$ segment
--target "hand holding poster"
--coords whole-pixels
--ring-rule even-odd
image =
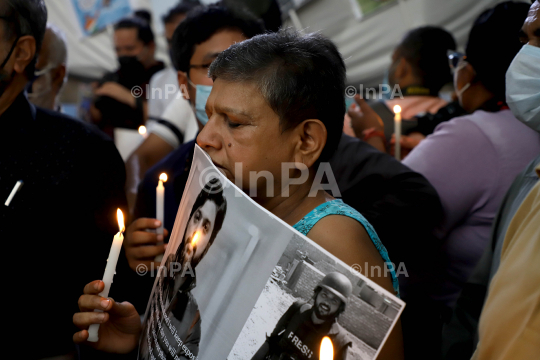
[[[221,174],[201,149],[196,147],[190,174],[167,249],[147,307],[139,349],[139,359],[318,359],[322,338],[328,335],[334,344],[335,359],[343,359],[347,354],[360,359],[374,359],[378,353],[404,307],[403,302],[354,270],[276,217],[258,205]]]

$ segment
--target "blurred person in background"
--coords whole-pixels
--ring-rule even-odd
[[[443,248],[440,279],[442,286],[431,295],[444,306],[452,307],[464,285],[478,262],[488,243],[492,225],[499,206],[515,177],[540,151],[540,135],[516,119],[506,104],[505,83],[506,72],[522,45],[516,35],[520,30],[529,10],[529,4],[507,1],[485,11],[476,20],[470,33],[465,54],[454,54],[450,57],[455,58],[454,83],[461,106],[471,114],[440,124],[435,131],[417,146],[404,161],[404,164],[424,175],[436,189],[441,199],[444,211],[443,223],[435,232],[436,237],[442,242]]]
[[[72,320],[81,286],[87,280],[102,276],[113,237],[118,231],[116,208],[126,209],[124,189],[125,171],[122,160],[113,142],[93,126],[53,111],[33,106],[25,97],[25,88],[36,72],[36,59],[41,49],[47,22],[47,11],[43,0],[9,0],[0,2],[0,124],[3,136],[0,145],[0,238],[3,242],[5,254],[9,254],[6,267],[13,274],[7,277],[6,285],[17,300],[16,310],[6,312],[10,327],[4,336],[4,343],[9,345],[15,357],[38,359],[52,357],[74,358],[76,349],[72,342]],[[39,335],[32,339],[22,335],[33,322],[42,324],[43,328]],[[45,311],[36,314],[36,298]],[[53,287],[47,277],[57,282]],[[96,267],[96,259],[102,262]]]
[[[195,139],[180,146],[150,169],[139,186],[132,224],[127,227],[123,248],[126,255],[120,257],[118,267],[118,276],[123,277],[123,284],[112,289],[120,294],[116,297],[129,298],[139,312],[144,313],[154,280],[151,275],[140,277],[135,270],[140,263],[150,265],[157,255],[163,254],[165,249],[163,242],[169,233],[165,230],[164,236],[147,231],[161,226],[155,218],[156,188],[160,173],[165,172],[168,176],[168,181],[164,184],[166,191],[164,228],[172,229],[182,194],[190,172],[195,144]],[[186,18],[175,30],[172,42],[172,59],[178,75],[178,82],[188,89],[190,110],[197,120],[198,129],[202,129],[208,120],[205,107],[213,82],[207,75],[209,66],[220,53],[234,44],[263,33],[265,28],[260,21],[249,14],[237,9],[233,11],[220,5],[199,6],[187,14]]]
[[[136,129],[145,123],[148,115],[148,104],[146,100],[146,87],[153,75],[164,68],[164,64],[155,59],[156,46],[153,32],[146,18],[140,15],[122,19],[114,26],[114,46],[120,67],[114,72],[106,74],[100,81],[94,92],[95,99],[90,111],[92,120],[98,127],[113,138],[113,128],[118,127]],[[133,87],[140,87],[141,96],[137,97],[133,96],[132,91]]]
[[[59,99],[60,93],[67,78],[66,63],[67,65],[67,42],[64,33],[58,28],[51,24],[47,24],[47,28],[45,34],[41,50],[38,56],[35,74],[27,86],[28,98],[32,104],[50,110],[61,111]]]
[[[194,139],[199,130],[196,119],[188,101],[182,96],[178,97],[175,93],[174,98],[162,114],[158,115],[158,111],[152,110],[155,102],[152,98],[149,102],[150,116],[148,126],[149,137],[135,150],[126,163],[127,175],[127,195],[131,211],[135,205],[137,187],[147,171],[167,155],[182,145]],[[277,0],[264,0],[256,2],[241,0],[228,0],[221,2],[223,6],[233,10],[237,9],[241,12],[248,11],[263,22],[267,31],[278,31],[282,24],[281,13]],[[185,16],[182,12],[193,7],[193,2],[183,2],[171,10],[164,19],[165,22],[170,21],[168,26],[166,22],[166,32],[174,31],[174,22],[183,20]],[[177,74],[175,71],[175,86],[183,86],[176,81]],[[187,85],[183,83],[184,87],[180,91],[184,93]],[[151,90],[156,87],[151,83]]]
[[[150,81],[150,91],[148,103],[148,119],[147,126],[148,136],[126,161],[126,169],[127,175],[126,192],[131,213],[135,203],[138,185],[148,169],[164,157],[174,149],[186,142],[193,140],[198,132],[198,128],[194,113],[189,102],[182,94],[182,89],[179,90],[178,75],[173,65],[155,74]],[[182,1],[168,12],[163,18],[169,54],[172,52],[171,45],[174,32],[178,26],[186,17],[188,12],[197,6],[197,2],[190,2]]]
[[[527,328],[526,322],[533,322],[540,314],[531,310],[524,297],[538,302],[540,294],[528,284],[538,283],[538,274],[540,259],[530,259],[527,255],[538,256],[540,252],[537,248],[540,235],[529,232],[524,239],[518,240],[517,233],[509,231],[512,221],[514,230],[518,223],[525,228],[524,223],[532,224],[529,231],[538,231],[540,209],[529,204],[526,210],[521,211],[519,216],[515,216],[528,195],[534,197],[531,191],[539,180],[540,153],[516,178],[506,195],[494,221],[489,244],[473,273],[466,283],[454,309],[451,320],[443,329],[443,359],[449,360],[469,359],[477,345],[478,339],[478,322],[492,281],[505,261],[502,257],[504,248],[505,257],[509,257],[509,248],[518,255],[510,261],[519,274],[512,274],[506,266],[500,276],[507,279],[490,294],[494,304],[493,310],[497,310],[496,319],[493,312],[482,320],[490,325],[484,327],[482,335],[490,333],[490,339],[486,339],[479,348],[482,353],[486,348],[497,349],[492,354],[512,354],[500,356],[518,357],[516,350],[520,353],[519,359],[534,358],[540,338],[530,342],[517,343],[515,340],[524,336],[516,327]],[[506,100],[516,118],[535,131],[540,133],[540,1],[535,1],[530,9],[520,35],[522,43],[526,44],[514,59],[506,75]],[[513,346],[512,351],[502,351],[501,346]],[[501,297],[501,291],[512,295],[507,298]],[[509,302],[504,305],[500,300]],[[524,353],[533,350],[530,354]]]
[[[366,102],[357,97],[356,102],[350,107],[347,115],[350,119],[350,125],[357,137],[362,138],[382,151],[386,150],[386,144],[391,140],[394,129],[394,106],[399,105],[402,109],[402,132],[411,136],[404,137],[404,142],[408,144],[415,139],[420,140],[426,136],[426,114],[445,114],[444,118],[437,121],[447,120],[453,116],[463,115],[463,111],[456,102],[449,104],[438,95],[441,90],[452,79],[447,57],[448,50],[455,51],[457,45],[452,35],[444,29],[433,26],[424,26],[409,31],[394,51],[391,65],[387,71],[380,96],[385,96],[385,100]],[[378,116],[374,121],[372,117],[364,116],[365,112],[370,113],[369,105]],[[427,134],[431,133],[435,126],[432,122],[428,121],[432,128]],[[366,100],[371,100],[368,92]]]
[[[480,318],[478,329],[478,343],[472,360],[495,360],[534,359],[538,357],[540,340],[540,288],[534,284],[540,284],[540,184],[537,180],[540,176],[540,156],[517,179],[507,199],[511,202],[520,200],[520,194],[530,189],[531,180],[526,179],[532,174],[530,167],[536,165],[536,183],[515,213],[509,224],[503,241],[497,240],[495,244],[494,265],[491,270],[496,272],[489,284],[489,291]],[[540,132],[540,1],[536,0],[531,7],[521,32],[521,40],[525,44],[512,63],[507,74],[507,102],[518,119],[536,132]],[[502,221],[509,219],[503,212]]]

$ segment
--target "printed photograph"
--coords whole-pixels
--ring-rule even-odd
[[[295,232],[274,216],[258,206],[244,194],[236,189],[213,165],[200,148],[196,148],[191,172],[159,274],[154,286],[147,309],[139,346],[139,359],[214,359],[227,357],[275,266]]]
[[[404,303],[369,280],[361,276],[312,243],[299,236],[294,236],[277,264],[227,360],[290,360],[319,359],[322,339],[327,336],[332,342],[335,360],[347,359],[374,360],[404,307]]]

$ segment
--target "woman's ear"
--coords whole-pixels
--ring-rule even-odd
[[[18,73],[23,73],[29,64],[31,63],[35,56],[36,52],[36,42],[33,36],[23,36],[19,39],[13,54],[14,60],[14,71]]]
[[[326,144],[327,138],[327,130],[324,124],[319,119],[307,119],[297,126],[299,141],[295,155],[295,162],[301,163],[305,164],[308,168],[312,167],[319,158]]]

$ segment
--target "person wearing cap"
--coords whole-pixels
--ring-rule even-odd
[[[273,332],[255,354],[251,360],[289,360],[318,359],[322,339],[326,336],[330,338],[334,347],[334,359],[339,360],[347,359],[348,350],[352,345],[351,339],[347,336],[346,332],[337,322],[339,316],[345,311],[348,300],[352,292],[352,284],[346,276],[337,272],[332,272],[324,277],[314,290],[314,305],[301,301],[295,302],[279,320]]]

